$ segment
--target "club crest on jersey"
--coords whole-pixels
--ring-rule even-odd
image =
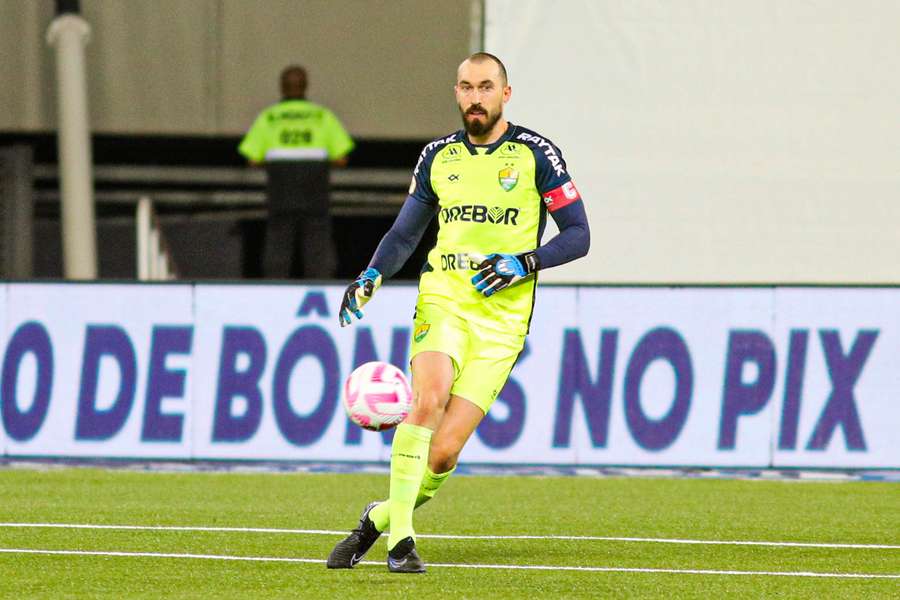
[[[414,335],[414,339],[416,343],[421,342],[425,338],[429,331],[431,325],[426,323],[418,326],[415,330]]]
[[[517,170],[507,167],[500,170],[498,174],[499,185],[507,192],[512,190],[517,184],[519,176],[519,172]]]

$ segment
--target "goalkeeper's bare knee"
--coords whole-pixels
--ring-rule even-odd
[[[427,390],[418,390],[414,399],[412,410],[406,418],[405,422],[410,424],[422,426],[435,430],[439,424],[450,396],[437,391]]]
[[[450,471],[456,466],[461,449],[454,442],[445,440],[437,440],[433,439],[430,447],[429,458],[429,467],[431,471],[438,474]]]

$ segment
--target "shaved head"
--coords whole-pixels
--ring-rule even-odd
[[[508,85],[508,77],[506,67],[499,58],[492,54],[485,52],[477,52],[468,57],[460,66],[458,69],[458,81],[460,71],[465,64],[468,63],[480,64],[486,62],[492,62],[498,67],[498,74],[503,86]]]
[[[457,80],[455,88],[456,98],[465,129],[472,142],[477,144],[490,143],[506,130],[507,123],[503,116],[503,106],[510,99],[511,89],[508,84],[505,66],[496,56],[482,51],[470,56],[459,65],[457,73]]]

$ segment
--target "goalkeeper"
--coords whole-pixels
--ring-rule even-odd
[[[392,447],[389,498],[365,507],[358,526],[334,548],[327,560],[328,568],[352,568],[389,526],[388,567],[391,572],[422,573],[426,568],[416,551],[412,517],[414,508],[429,500],[455,469],[460,451],[500,393],[523,347],[533,309],[537,272],[585,256],[589,247],[589,230],[582,200],[571,179],[559,149],[541,135],[504,119],[503,108],[511,95],[505,67],[495,55],[476,52],[459,66],[455,91],[464,129],[429,143],[420,155],[406,200],[393,226],[381,241],[367,269],[345,291],[339,314],[341,326],[349,325],[353,317],[362,318],[362,306],[375,294],[383,278],[394,275],[411,255],[433,217],[439,220],[438,238],[420,277],[410,354],[414,402],[410,414],[396,429]],[[557,236],[539,247],[548,211],[560,230]]]

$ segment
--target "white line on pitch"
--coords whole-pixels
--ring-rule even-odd
[[[706,540],[666,538],[554,535],[463,535],[441,534],[416,534],[424,539],[495,540],[555,540],[685,544],[710,545],[733,545],[779,547],[835,548],[846,549],[900,549],[900,545],[880,544],[794,542],[726,540]],[[346,536],[347,531],[305,529],[255,528],[233,527],[113,525],[48,523],[0,523],[0,528],[51,528],[74,529],[126,530],[222,532],[322,535]]]
[[[688,569],[657,568],[602,567],[580,566],[543,565],[468,564],[463,563],[429,563],[428,567],[510,570],[534,570],[645,573],[692,574],[711,575],[807,577],[818,578],[885,579],[900,579],[900,574],[844,573],[812,572],[803,571],[795,572]],[[0,553],[13,554],[64,555],[128,557],[171,558],[198,559],[232,561],[306,563],[321,564],[327,562],[322,559],[283,557],[268,557],[225,555],[107,551],[57,550],[0,548]],[[382,562],[366,561],[360,564],[384,566]]]

